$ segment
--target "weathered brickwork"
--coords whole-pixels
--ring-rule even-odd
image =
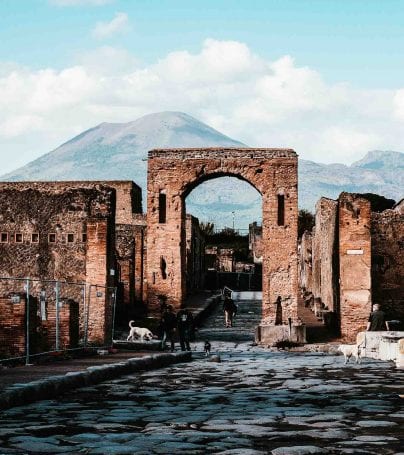
[[[303,236],[300,247],[300,285],[316,316],[327,318],[326,323],[333,321],[331,328],[335,327],[344,339],[354,340],[357,332],[364,329],[371,309],[371,291],[370,268],[371,263],[370,208],[370,203],[354,194],[342,193],[337,201],[326,198],[321,198],[316,205],[315,226],[311,234],[306,232]]]
[[[205,259],[205,238],[200,229],[199,220],[191,215],[187,214],[186,217],[186,278],[187,294],[190,294],[196,291],[203,289],[204,284],[205,264],[204,257]]]
[[[372,213],[371,227],[372,243],[372,297],[373,303],[379,303],[385,312],[388,320],[400,320],[404,323],[404,209],[404,203],[403,201],[391,210],[386,210],[381,213]]]
[[[371,308],[371,235],[370,231],[371,217],[370,202],[353,194],[342,193],[339,198],[339,251],[340,273],[340,326],[342,339],[355,340],[356,334],[365,329]]]
[[[305,231],[302,236],[301,241],[299,247],[299,286],[303,293],[313,293],[313,253],[312,255],[313,247],[313,236],[311,232]]]
[[[13,302],[12,297],[17,295],[15,294],[9,294],[0,297],[0,351],[0,357],[14,357],[24,355],[26,342],[25,332],[26,322],[26,299],[24,295],[19,295],[19,302]]]
[[[185,211],[185,198],[194,188],[204,181],[223,176],[233,176],[249,182],[261,193],[263,206],[263,312],[266,323],[275,323],[275,301],[281,296],[284,318],[297,319],[297,220],[298,216],[297,201],[297,154],[292,150],[284,149],[182,149],[156,150],[149,152],[148,167],[148,200],[147,204],[148,248],[148,290],[149,304],[157,308],[157,295],[164,294],[168,296],[168,301],[178,307],[183,303],[186,292],[185,270],[186,264]],[[165,265],[164,274],[162,268],[162,258]]]
[[[316,205],[315,227],[313,230],[312,242],[313,256],[312,279],[312,291],[314,298],[319,298],[327,311],[337,311],[338,291],[336,286],[335,277],[339,275],[337,270],[338,266],[337,255],[338,250],[336,230],[337,230],[337,212],[338,202],[326,198],[321,198]]]
[[[31,278],[30,293],[37,300],[42,292],[46,294],[49,308],[53,305],[51,295],[56,292],[45,284],[46,280],[56,280],[80,283],[86,282],[100,286],[115,286],[114,277],[110,275],[110,270],[115,268],[114,246],[115,206],[115,189],[98,184],[84,186],[45,182],[25,183],[0,183],[0,273],[1,277]],[[105,332],[110,324],[105,318],[105,301],[98,307],[92,302],[94,325],[97,329],[89,331],[89,341],[103,341]],[[76,286],[69,289],[69,294],[65,297],[80,303],[80,315],[84,314],[84,300],[81,288]],[[12,291],[17,284],[11,280],[0,280],[1,295]],[[61,340],[66,346],[71,342]],[[84,320],[82,315],[80,319],[82,325]]]

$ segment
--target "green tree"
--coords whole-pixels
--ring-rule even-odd
[[[200,222],[200,229],[206,236],[210,236],[214,234],[214,223],[210,222]]]
[[[314,226],[315,222],[315,216],[309,211],[305,209],[300,209],[298,215],[298,238],[300,239],[305,231],[311,231]]]

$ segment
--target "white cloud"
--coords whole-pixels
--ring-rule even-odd
[[[117,12],[112,20],[108,22],[98,22],[92,32],[93,36],[98,39],[104,39],[109,37],[117,33],[120,33],[126,30],[128,27],[129,22],[127,14],[122,12]]]
[[[368,150],[378,148],[404,150],[404,136],[402,132],[404,117],[404,90],[357,90],[346,84],[329,84],[313,69],[297,65],[290,56],[284,56],[274,61],[269,61],[251,51],[243,42],[205,40],[199,53],[191,53],[185,50],[171,52],[153,64],[141,66],[135,57],[125,50],[105,47],[80,55],[77,65],[60,70],[50,68],[34,71],[7,64],[0,73],[0,150],[20,149],[22,155],[28,148],[42,154],[84,130],[104,121],[117,122],[131,121],[144,114],[166,110],[184,111],[202,120],[226,134],[253,146],[294,147],[301,157],[326,162],[352,162],[362,157]]]
[[[49,3],[52,5],[64,7],[75,6],[101,6],[110,3],[115,0],[49,0]]]
[[[399,120],[404,121],[404,89],[402,89],[397,91],[394,97],[393,104],[394,102],[394,111],[395,117]]]

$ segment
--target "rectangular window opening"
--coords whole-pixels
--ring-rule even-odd
[[[67,242],[69,243],[73,243],[74,241],[74,234],[72,233],[68,233],[67,236]]]
[[[86,233],[82,233],[82,242],[85,243],[87,242],[87,235]]]
[[[31,236],[31,243],[39,243],[39,234],[37,233],[32,233]]]
[[[56,235],[55,233],[51,233],[49,234],[48,235],[48,242],[51,243],[56,243]]]
[[[284,226],[285,222],[285,199],[284,195],[278,195],[278,218],[277,222],[278,226]]]
[[[166,194],[164,193],[159,193],[159,224],[166,223]]]
[[[1,233],[0,238],[0,242],[3,243],[8,243],[8,233]]]
[[[22,243],[23,241],[23,234],[21,233],[16,233],[15,236],[15,243]]]

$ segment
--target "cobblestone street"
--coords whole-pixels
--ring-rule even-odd
[[[194,362],[120,378],[89,388],[83,388],[54,401],[46,401],[5,411],[1,414],[0,443],[2,453],[169,454],[173,453],[192,454],[305,454],[314,453],[337,454],[400,454],[404,413],[399,395],[404,375],[389,363],[365,360],[361,365],[348,364],[344,366],[342,357],[319,353],[300,353],[270,352],[249,345],[226,342],[213,342],[213,352],[220,352],[221,362],[212,362],[201,354],[202,344],[197,343]]]

